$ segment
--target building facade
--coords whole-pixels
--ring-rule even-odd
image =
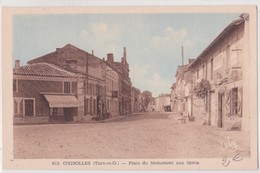
[[[129,65],[127,61],[126,53],[126,49],[124,46],[124,51],[122,59],[121,57],[121,62],[115,62],[115,67],[119,70],[120,74],[120,80],[119,89],[121,94],[120,97],[120,106],[121,114],[124,115],[131,113],[131,90],[132,84],[129,75],[130,70],[129,69]]]
[[[155,111],[165,111],[165,107],[168,106],[170,106],[170,99],[171,101],[170,96],[170,94],[160,94],[159,96],[155,98],[154,103],[155,104],[154,107]]]
[[[193,88],[203,79],[208,80],[211,85],[211,89],[204,100],[196,98],[195,94],[193,94],[193,103],[196,105],[205,103],[205,108],[199,108],[193,105],[193,112],[194,116],[200,117],[205,119],[208,125],[211,125],[227,129],[238,129],[247,130],[250,117],[248,107],[243,99],[248,97],[248,91],[244,92],[244,87],[247,87],[248,83],[243,74],[248,72],[244,65],[250,55],[249,56],[248,39],[248,28],[249,16],[245,14],[242,14],[240,19],[234,21],[227,26],[220,34],[198,57],[194,62],[189,65],[189,69],[193,75]]]
[[[108,53],[110,54],[107,54],[106,67],[106,103],[107,111],[109,111],[112,116],[116,116],[120,114],[119,105],[119,85],[120,79],[119,81],[120,75],[117,69],[115,68],[114,57],[112,53]]]
[[[61,48],[57,48],[56,51],[34,59],[28,62],[28,64],[32,64],[42,62],[53,64],[72,72],[85,76],[84,83],[84,95],[82,95],[84,101],[80,105],[84,107],[84,111],[81,117],[83,120],[89,120],[98,117],[98,108],[97,101],[98,95],[104,98],[106,93],[105,92],[106,87],[105,80],[106,69],[102,67],[102,60],[95,56],[93,52],[90,54],[70,44],[69,44]]]
[[[84,90],[81,88],[84,84],[84,77],[78,74],[73,73],[59,67],[55,65],[46,63],[39,63],[31,64],[24,66],[20,67],[19,62],[20,61],[16,61],[15,67],[13,71],[13,87],[14,109],[14,123],[39,123],[56,122],[73,121],[79,119],[79,115],[80,117],[84,111],[82,104],[83,100],[82,97],[84,94]]]

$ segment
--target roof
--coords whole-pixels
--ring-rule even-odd
[[[233,31],[239,26],[244,23],[244,19],[240,18],[242,19],[239,19],[235,20],[228,25],[213,41],[194,61],[190,64],[189,64],[188,68],[190,68],[194,66],[204,58],[210,51],[212,49],[230,33]]]
[[[183,66],[178,66],[178,68],[177,68],[175,77],[177,77],[177,76],[182,74],[182,73],[186,71],[187,65],[181,65]]]
[[[13,74],[18,75],[38,76],[53,77],[81,77],[83,76],[72,72],[70,72],[55,65],[46,63],[36,63],[34,64],[28,64],[28,65],[17,68],[14,68],[13,73]]]

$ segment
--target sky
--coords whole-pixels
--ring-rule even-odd
[[[223,30],[226,26],[234,20],[238,19],[240,14],[228,13],[210,13],[205,14],[179,13],[170,13],[168,14],[72,14],[16,15],[13,19],[13,62],[17,59],[21,60],[21,65],[25,65],[30,60],[54,51],[58,48],[62,47],[69,43],[90,53],[93,49],[95,55],[100,58],[106,58],[107,53],[114,53],[114,61],[120,61],[123,54],[123,47],[126,47],[127,55],[127,60],[129,64],[131,81],[133,86],[143,91],[147,90],[151,91],[154,97],[158,96],[161,93],[170,93],[170,88],[175,79],[176,68],[182,63],[181,56],[181,48],[183,45],[184,59],[184,64],[187,64],[189,58],[196,58]]]

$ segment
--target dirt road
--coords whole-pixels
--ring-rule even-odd
[[[222,157],[227,153],[220,144],[227,144],[231,138],[234,141],[241,156],[248,157],[250,154],[249,132],[235,131],[228,131],[214,127],[208,126],[202,126],[197,123],[191,122],[183,124],[178,120],[179,116],[171,113],[147,112],[146,113],[136,114],[114,122],[102,123],[62,124],[26,125],[14,126],[14,158],[25,158],[29,159],[36,158],[48,158],[65,159],[70,158],[85,159],[89,158],[93,159],[132,158],[143,158],[148,159],[157,158],[203,158]]]

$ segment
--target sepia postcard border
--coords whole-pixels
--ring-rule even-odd
[[[183,6],[174,7],[172,6],[164,7],[151,7],[145,6],[147,7],[29,7],[22,7],[18,8],[14,7],[6,7],[2,8],[2,41],[3,61],[2,65],[3,83],[3,125],[3,169],[47,169],[56,170],[60,169],[73,170],[80,170],[84,169],[88,170],[95,169],[104,169],[137,170],[135,169],[144,170],[151,169],[155,170],[170,169],[181,170],[218,169],[222,170],[231,169],[241,170],[242,169],[257,169],[257,158],[258,154],[257,145],[257,97],[250,98],[250,107],[252,108],[250,114],[256,116],[251,116],[250,142],[251,146],[250,150],[251,154],[251,158],[245,158],[240,162],[233,162],[227,167],[222,167],[222,158],[212,158],[170,159],[86,159],[88,160],[80,159],[13,159],[13,118],[12,105],[13,101],[12,90],[12,63],[12,39],[13,22],[12,17],[16,14],[67,14],[84,13],[88,14],[99,13],[113,13],[117,14],[122,13],[200,13],[248,13],[250,16],[250,25],[252,26],[250,32],[251,58],[250,75],[251,79],[250,92],[252,96],[256,96],[257,90],[257,15],[257,10],[256,6]],[[138,161],[142,163],[153,161],[162,162],[194,161],[200,163],[195,165],[169,165],[165,164],[159,165],[144,164],[140,165],[136,165],[122,164],[130,161]],[[102,166],[94,165],[95,160],[110,163]],[[79,165],[70,165],[69,162],[77,162]],[[62,163],[58,165],[52,163]]]

